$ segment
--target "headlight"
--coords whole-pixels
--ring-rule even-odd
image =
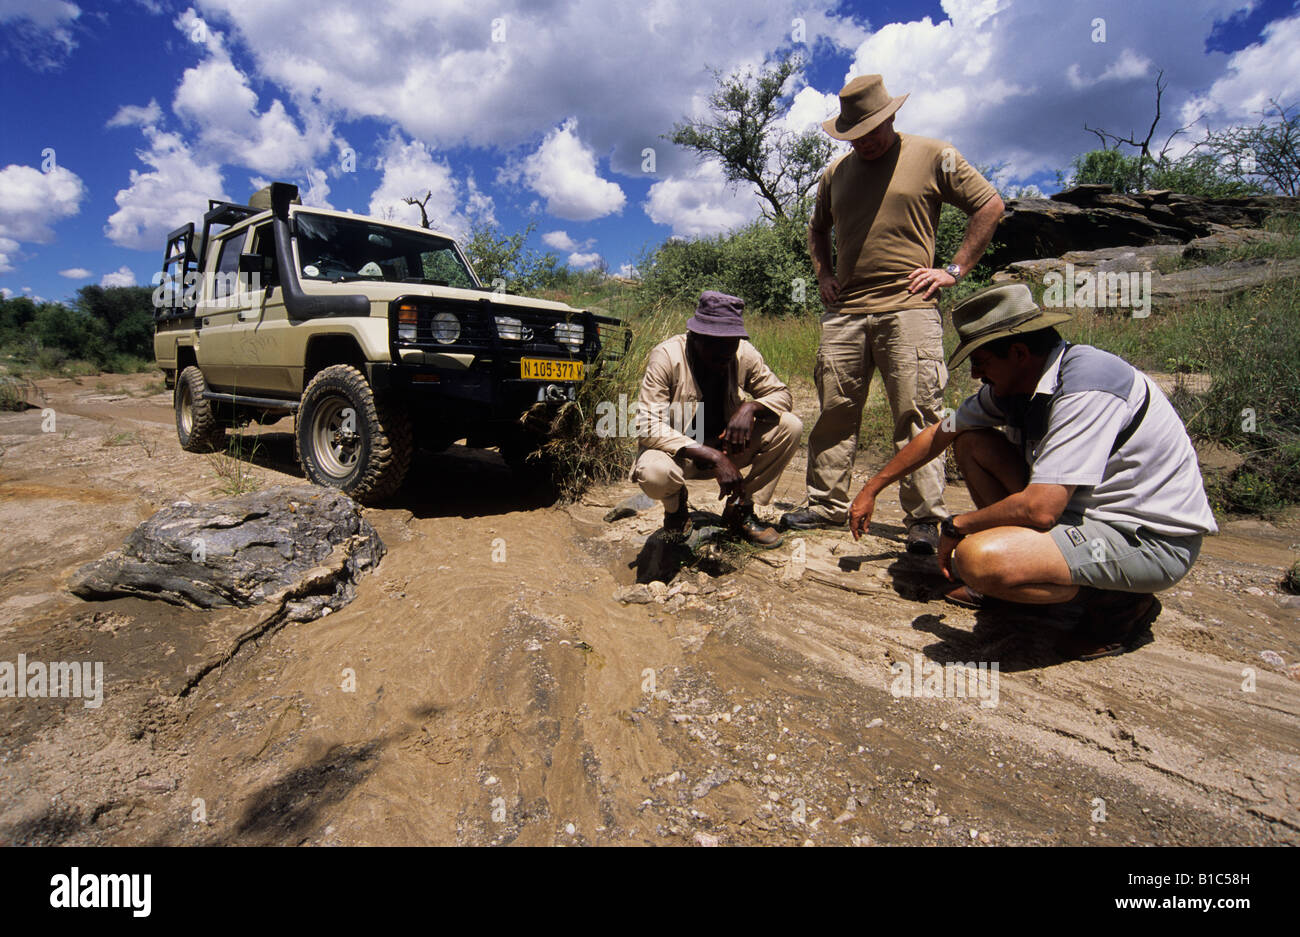
[[[460,336],[461,332],[460,322],[454,314],[447,312],[441,312],[432,317],[431,324],[432,337],[439,343],[448,344],[455,342]]]
[[[554,334],[557,342],[575,350],[581,350],[584,338],[584,326],[580,323],[557,323],[554,327]]]
[[[414,304],[404,303],[398,307],[398,319],[397,336],[399,341],[408,342],[417,342],[418,309]]]
[[[501,339],[521,342],[532,335],[525,335],[525,330],[520,319],[504,316],[495,316],[495,322],[498,334]]]

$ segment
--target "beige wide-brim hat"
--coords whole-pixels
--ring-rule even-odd
[[[895,113],[909,95],[891,97],[884,86],[882,76],[877,74],[856,77],[843,87],[839,94],[840,104],[840,116],[823,122],[823,129],[832,137],[840,140],[851,141],[871,132]]]
[[[947,363],[950,369],[961,363],[978,347],[1003,337],[1031,332],[1065,322],[1073,318],[1069,312],[1046,312],[1036,305],[1029,287],[1022,283],[993,286],[976,293],[959,303],[952,311],[952,321],[961,341]]]

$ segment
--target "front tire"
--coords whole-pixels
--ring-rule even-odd
[[[219,423],[212,402],[205,398],[206,382],[200,369],[195,366],[187,366],[177,378],[174,393],[174,407],[178,437],[183,450],[196,453],[210,453],[224,448],[225,430]]]
[[[413,450],[411,425],[405,413],[377,399],[362,373],[350,365],[334,365],[316,373],[304,391],[295,424],[295,451],[304,473],[311,483],[340,489],[363,504],[372,504],[398,491],[409,469]]]

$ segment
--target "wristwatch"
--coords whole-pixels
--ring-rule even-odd
[[[943,268],[945,272],[952,276],[955,280],[960,280],[962,273],[962,268],[958,265],[954,263],[950,263]]]
[[[951,518],[947,518],[941,521],[940,528],[941,535],[947,537],[958,540],[962,539],[965,535],[959,532],[953,524]]]

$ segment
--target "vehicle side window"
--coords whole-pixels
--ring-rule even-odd
[[[275,256],[274,235],[270,222],[258,226],[254,231],[252,252],[264,258],[270,258],[270,272],[262,277],[261,287],[279,285],[278,274],[278,268],[275,264]]]
[[[220,299],[234,294],[238,288],[238,266],[240,253],[245,239],[245,232],[241,232],[222,241],[214,276],[214,286],[213,299]]]

